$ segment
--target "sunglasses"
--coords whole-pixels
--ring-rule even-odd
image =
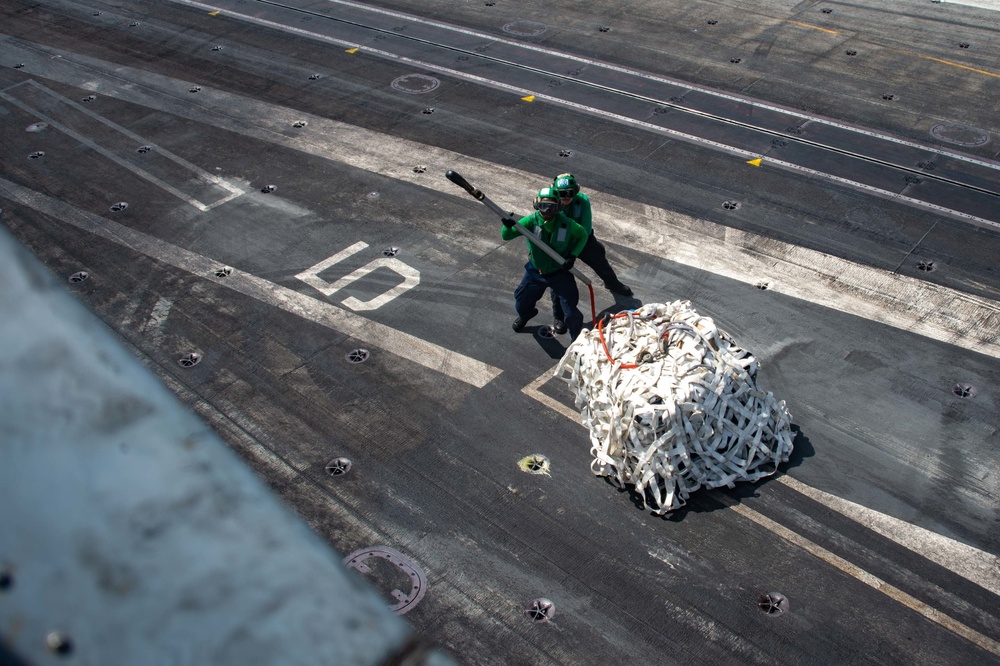
[[[559,205],[555,203],[549,202],[540,202],[538,205],[538,210],[541,212],[554,212],[558,210]]]
[[[561,190],[557,192],[561,199],[562,198],[571,198],[575,195],[574,194],[572,190]]]

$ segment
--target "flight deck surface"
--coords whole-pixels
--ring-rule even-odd
[[[402,554],[426,573],[427,589],[403,616],[423,639],[469,664],[754,663],[1000,663],[1000,488],[996,386],[1000,384],[1000,168],[995,109],[1000,96],[996,10],[956,3],[753,3],[577,3],[561,17],[548,2],[427,2],[6,0],[0,3],[0,221],[342,556],[380,546]],[[499,219],[443,176],[455,169],[504,208],[524,215],[536,190],[564,171],[574,173],[594,204],[594,228],[633,298],[612,294],[595,279],[596,314],[685,299],[761,359],[760,385],[788,403],[796,433],[792,460],[765,482],[697,493],[683,510],[660,518],[590,471],[590,442],[555,367],[570,340],[550,335],[547,306],[520,334],[512,332],[513,296],[525,262],[524,241],[502,242]],[[535,623],[525,611],[538,598],[553,603],[552,619]],[[377,568],[371,582],[394,604],[392,571]],[[548,458],[549,474],[530,474],[517,464],[531,454]],[[768,614],[758,601],[772,592],[787,598],[786,612]],[[589,294],[581,284],[581,308],[590,322]]]

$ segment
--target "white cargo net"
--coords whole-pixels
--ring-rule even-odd
[[[787,461],[792,448],[791,417],[784,403],[756,386],[756,357],[741,348],[709,318],[698,315],[687,300],[665,304],[648,304],[634,311],[618,313],[604,325],[581,334],[569,347],[555,372],[558,377],[571,370],[567,382],[575,395],[575,404],[590,432],[593,473],[611,478],[620,488],[630,483],[643,498],[645,507],[660,515],[682,507],[691,493],[700,488],[732,487],[738,481],[753,481],[774,473],[778,464]]]

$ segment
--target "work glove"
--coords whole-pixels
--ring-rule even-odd
[[[562,264],[562,268],[568,271],[572,269],[576,261],[576,257],[571,256]]]
[[[513,227],[516,223],[516,222],[513,218],[507,217],[502,219],[502,222],[505,227],[509,229]]]

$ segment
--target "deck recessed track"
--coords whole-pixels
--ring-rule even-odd
[[[559,104],[642,130],[656,132],[749,159],[763,158],[763,165],[791,170],[990,227],[1000,228],[1000,164],[932,145],[914,142],[672,79],[550,49],[532,42],[529,35],[517,40],[508,29],[492,35],[384,9],[338,0],[319,3],[309,0],[223,0],[212,5],[229,15],[312,38],[317,38],[424,69],[524,95],[533,95],[535,100]],[[928,142],[939,140],[941,132],[928,127]],[[193,0],[174,0],[183,4],[203,6]],[[308,29],[301,27],[303,17],[309,17]]]

